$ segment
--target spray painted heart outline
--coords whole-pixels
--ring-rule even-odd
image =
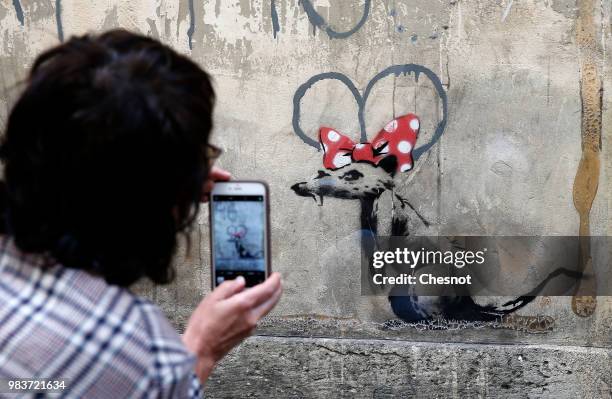
[[[369,16],[371,8],[371,0],[364,0],[363,11],[361,18],[352,28],[346,31],[338,31],[331,26],[327,22],[324,17],[319,14],[310,0],[302,0],[298,3],[302,5],[310,22],[313,27],[313,35],[317,28],[324,30],[326,32],[330,39],[345,39],[357,32],[362,28]],[[275,39],[280,31],[280,24],[275,0],[271,0],[271,13],[273,28],[273,34]]]
[[[385,77],[392,75],[398,76],[414,74],[416,82],[421,74],[426,75],[432,83],[439,97],[442,101],[443,114],[430,141],[415,149],[412,153],[414,161],[416,160],[438,142],[445,130],[447,122],[448,112],[448,102],[447,95],[439,78],[433,71],[421,65],[415,64],[403,64],[389,67],[376,75],[369,81],[363,94],[357,89],[351,79],[342,73],[334,72],[328,72],[315,75],[297,89],[293,101],[294,105],[292,122],[295,133],[307,144],[315,148],[320,151],[321,147],[320,143],[306,134],[302,129],[300,125],[301,109],[301,101],[309,89],[316,83],[323,80],[337,80],[344,84],[352,94],[358,106],[358,116],[361,134],[361,142],[367,141],[367,134],[365,126],[365,107],[369,96],[372,89],[378,81]]]

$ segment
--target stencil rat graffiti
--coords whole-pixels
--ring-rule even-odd
[[[394,236],[406,236],[410,233],[408,228],[411,217],[426,227],[431,225],[408,200],[395,193],[396,181],[406,181],[396,177],[413,171],[415,162],[439,140],[445,129],[448,111],[446,94],[439,79],[430,69],[414,64],[391,66],[377,75],[367,86],[363,96],[346,76],[338,73],[328,73],[317,75],[298,88],[294,98],[294,131],[305,143],[323,152],[323,169],[318,170],[311,178],[294,184],[290,187],[298,196],[311,197],[322,207],[326,197],[361,201],[361,229],[372,237],[378,235],[378,200],[384,192],[392,192],[393,210],[389,232]],[[375,83],[384,76],[414,73],[416,80],[420,74],[425,75],[435,89],[443,113],[430,141],[419,145],[422,125],[418,115],[409,113],[394,119],[385,125],[371,141],[367,140],[364,111],[368,96]],[[414,322],[439,318],[472,321],[483,321],[496,320],[525,306],[534,299],[535,295],[522,296],[501,304],[478,304],[471,296],[418,296],[405,292],[392,291],[389,300],[393,313],[404,321]],[[345,84],[354,97],[359,107],[358,116],[361,128],[361,139],[358,144],[334,128],[324,127],[319,128],[319,140],[315,141],[304,132],[300,125],[301,99],[315,83],[325,79],[335,79]],[[362,246],[372,245],[372,240],[362,239]]]
[[[264,256],[263,247],[264,238],[260,224],[263,219],[263,209],[255,203],[247,201],[236,202],[222,201],[216,201],[212,207],[215,213],[214,234],[222,239],[215,240],[216,266],[225,270],[242,270],[263,269]]]
[[[398,172],[405,172],[412,169],[413,161],[411,152],[415,145],[419,127],[419,121],[417,115],[409,114],[389,122],[379,133],[371,143],[365,142],[356,144],[348,137],[330,128],[324,127],[320,129],[320,139],[321,145],[324,150],[324,165],[330,172],[319,170],[317,175],[310,181],[295,184],[292,188],[299,195],[319,197],[322,205],[324,196],[349,199],[361,199],[376,198],[385,190],[393,189],[393,173]],[[354,163],[353,167],[347,170],[331,173]]]
[[[247,236],[248,229],[243,225],[236,226],[232,225],[228,226],[226,230],[229,237],[228,241],[233,242],[237,254],[239,259],[252,259],[256,258],[258,259],[263,257],[263,251],[261,250],[254,251],[245,241],[245,237]]]

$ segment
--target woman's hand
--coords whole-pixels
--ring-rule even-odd
[[[209,199],[209,195],[213,188],[215,182],[220,181],[229,181],[231,178],[231,173],[223,169],[214,166],[209,173],[208,177],[205,183],[203,188],[201,201],[206,203]]]
[[[222,283],[203,300],[192,314],[183,337],[183,342],[197,357],[196,373],[203,384],[205,382],[217,362],[253,332],[259,320],[267,314],[277,303],[282,293],[282,285],[279,273],[273,273],[266,281],[254,287],[245,289],[245,281],[242,277]]]

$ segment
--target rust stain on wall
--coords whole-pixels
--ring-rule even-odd
[[[574,182],[573,192],[574,204],[580,218],[579,234],[580,238],[580,266],[586,275],[590,275],[594,278],[583,281],[577,289],[572,301],[572,308],[575,314],[582,317],[588,317],[594,313],[597,301],[595,296],[596,286],[590,252],[590,212],[598,189],[600,169],[601,132],[602,110],[602,84],[600,76],[599,57],[599,51],[596,39],[596,30],[593,16],[595,9],[594,0],[579,0],[579,17],[577,22],[576,37],[580,53],[580,87],[582,106],[581,134],[582,140],[582,155]]]

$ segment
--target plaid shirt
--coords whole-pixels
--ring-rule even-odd
[[[66,390],[51,397],[86,398],[167,398],[201,397],[201,386],[194,373],[195,358],[184,346],[179,335],[156,306],[120,287],[108,285],[103,279],[78,270],[66,268],[56,265],[46,266],[41,257],[21,253],[9,239],[3,237],[0,241],[0,379],[23,378],[66,379]]]

